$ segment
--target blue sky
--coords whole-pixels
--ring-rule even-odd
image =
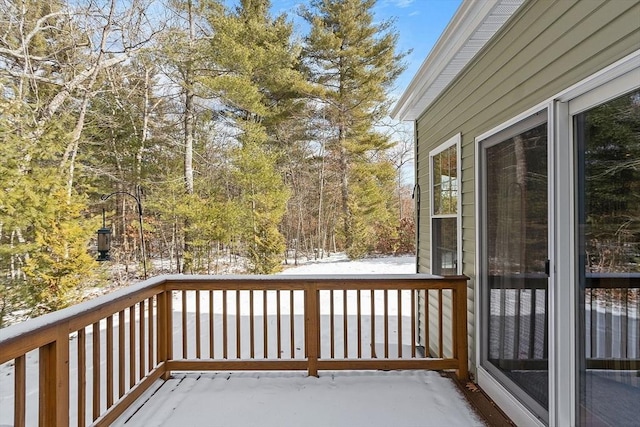
[[[391,18],[395,19],[395,27],[399,35],[399,50],[404,51],[413,49],[412,53],[406,58],[407,68],[397,82],[397,89],[393,92],[398,96],[403,92],[454,14],[462,0],[379,0],[373,11],[377,19],[384,20]],[[305,0],[271,0],[273,12],[277,14],[284,12],[288,14],[298,27],[298,30],[302,30],[301,23],[295,12],[300,4],[306,4]]]

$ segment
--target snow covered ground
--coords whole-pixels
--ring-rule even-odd
[[[416,272],[415,256],[409,256],[370,258],[355,260],[349,260],[345,254],[339,253],[317,261],[310,261],[304,264],[284,270],[281,274],[307,274],[311,275],[320,274],[412,274]]]

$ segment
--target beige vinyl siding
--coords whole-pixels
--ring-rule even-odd
[[[468,305],[469,319],[469,352],[471,361],[475,361],[474,324],[474,285],[476,248],[475,209],[475,138],[480,135],[526,111],[640,48],[640,2],[633,0],[594,1],[590,0],[566,0],[550,1],[527,1],[474,59],[418,119],[416,127],[420,135],[418,181],[421,187],[421,223],[419,239],[420,263],[418,272],[430,272],[428,263],[430,238],[428,199],[428,153],[456,133],[462,133],[461,165],[462,201],[463,274],[470,276]]]

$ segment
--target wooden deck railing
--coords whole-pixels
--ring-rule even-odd
[[[585,365],[587,369],[626,370],[640,370],[640,273],[588,273],[584,279],[584,293],[581,297],[584,310],[584,328],[583,332]],[[512,277],[489,276],[489,285],[496,301],[502,301],[509,315],[495,316],[494,323],[497,330],[501,331],[500,349],[494,353],[500,358],[489,359],[495,364],[506,370],[545,370],[548,365],[548,325],[549,321],[548,302],[548,276],[541,274],[527,274],[514,281]]]
[[[589,273],[585,279],[585,353],[587,369],[632,370],[640,370],[640,275],[636,273]]]
[[[310,375],[318,375],[318,370],[401,369],[453,369],[461,379],[467,377],[466,277],[433,278],[425,275],[365,276],[163,276],[61,311],[0,330],[0,383],[13,382],[13,400],[0,402],[0,424],[58,426],[109,425],[157,380],[170,378],[171,371],[235,370],[307,370]],[[450,313],[438,314],[453,319],[451,330],[439,329],[438,333],[454,342],[453,358],[426,358],[417,343],[417,293],[428,290],[451,293],[453,305]]]

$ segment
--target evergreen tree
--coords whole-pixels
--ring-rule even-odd
[[[364,223],[365,217],[355,218],[360,210],[357,206],[359,202],[354,195],[354,165],[369,162],[372,154],[391,147],[389,139],[375,128],[387,114],[390,101],[387,93],[404,67],[401,61],[405,54],[396,52],[397,35],[393,30],[392,21],[375,22],[373,10],[376,0],[312,0],[310,8],[303,9],[303,17],[311,24],[311,31],[306,40],[304,58],[311,79],[316,85],[319,98],[322,104],[322,115],[332,128],[326,148],[331,161],[336,163],[341,196],[342,230],[345,248],[349,251],[356,243],[355,222]]]
[[[279,270],[285,247],[284,240],[279,228],[290,192],[285,186],[278,166],[287,142],[281,140],[282,135],[279,129],[287,119],[304,105],[299,94],[306,87],[302,76],[296,69],[300,49],[291,43],[292,26],[283,15],[274,19],[269,14],[270,2],[265,0],[242,0],[234,11],[223,11],[213,1],[207,17],[213,32],[210,48],[210,56],[215,63],[209,70],[218,70],[202,80],[211,94],[222,102],[222,114],[231,119],[237,130],[238,146],[233,155],[234,177],[239,192],[235,200],[242,214],[244,235],[253,272],[260,273],[270,273]]]

